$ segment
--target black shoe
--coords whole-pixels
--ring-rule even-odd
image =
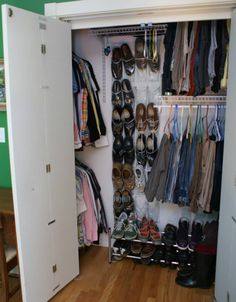
[[[174,246],[168,247],[167,245],[166,249],[165,258],[166,265],[170,267],[172,269],[176,269],[177,267],[177,259],[176,248],[172,247]]]
[[[133,138],[130,136],[126,136],[124,140],[124,159],[125,163],[128,163],[132,165],[134,161],[135,157],[134,146],[133,142]]]
[[[203,235],[203,223],[200,221],[196,221],[198,220],[194,221],[193,222],[192,224],[191,239],[188,246],[190,251],[194,251],[195,248],[198,243],[201,242]]]
[[[156,157],[158,152],[157,143],[157,138],[155,134],[153,133],[151,133],[148,137],[147,139],[146,148],[147,159],[150,167],[151,166],[152,166],[154,161]]]
[[[116,162],[122,163],[123,159],[124,152],[123,147],[124,144],[122,135],[117,135],[113,143],[113,161]]]
[[[176,226],[175,226],[171,224],[167,224],[165,228],[164,233],[162,237],[162,241],[168,246],[171,246],[176,244],[176,234],[177,230]]]
[[[112,128],[113,136],[116,137],[117,135],[121,135],[123,131],[123,122],[121,118],[121,109],[117,108],[114,108],[112,112]]]
[[[177,233],[177,245],[180,250],[184,250],[187,249],[188,245],[188,237],[189,223],[189,219],[184,217],[183,217],[179,219],[179,225]]]
[[[116,80],[113,82],[112,89],[112,103],[114,107],[118,108],[122,108],[123,104],[123,100],[122,99],[123,97],[122,92],[121,85],[120,81]]]
[[[156,248],[156,250],[153,256],[153,259],[155,263],[160,264],[162,261],[164,264],[165,260],[165,252],[166,250],[164,245],[157,245]]]
[[[122,88],[124,104],[126,106],[132,107],[134,103],[134,94],[129,80],[128,79],[124,79],[121,84]]]
[[[178,254],[178,258],[179,266],[182,267],[186,266],[188,264],[190,256],[189,252],[186,250],[179,250]]]
[[[147,159],[146,148],[146,136],[143,134],[139,134],[136,143],[136,156],[138,164],[145,166],[146,164]]]
[[[126,136],[132,136],[134,132],[135,128],[135,122],[134,115],[132,107],[126,106],[124,106],[121,116],[122,121],[123,121],[125,133]]]

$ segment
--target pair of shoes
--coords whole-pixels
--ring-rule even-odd
[[[113,245],[113,252],[117,254],[121,254],[120,255],[120,259],[118,259],[119,260],[123,259],[125,257],[130,253],[131,249],[131,242],[129,241],[119,239],[115,240],[115,241]],[[118,257],[119,257],[119,256],[115,256]],[[116,259],[117,261],[117,257]]]
[[[155,132],[158,130],[159,122],[158,110],[154,105],[154,103],[149,103],[146,110],[146,108],[145,105],[143,103],[139,103],[136,108],[136,127],[139,132],[140,132],[144,133],[148,124],[148,127],[151,132]]]
[[[154,244],[158,244],[160,242],[161,238],[161,236],[157,225],[154,221],[153,219],[149,220],[145,217],[143,217],[142,220],[139,225],[138,232],[138,236],[141,241],[144,242],[148,241],[150,239]]]
[[[123,211],[125,212],[129,215],[134,209],[134,203],[131,195],[129,191],[125,190],[124,191],[116,190],[113,196],[113,204],[114,214],[117,219]]]
[[[144,192],[145,184],[146,184],[146,180],[144,168],[142,165],[138,164],[137,164],[135,168],[135,185],[136,189],[140,192]]]
[[[116,221],[112,235],[113,238],[115,239],[119,239],[124,238],[128,240],[134,240],[137,236],[137,232],[136,219],[134,214],[135,213],[131,212],[128,217],[127,213],[123,212],[122,212]]]
[[[180,250],[184,250],[188,248],[189,248],[190,251],[194,251],[195,248],[198,243],[202,240],[203,232],[203,225],[201,221],[197,220],[193,221],[192,226],[191,237],[190,241],[188,236],[189,230],[189,219],[184,217],[183,217],[179,219],[179,225],[177,233],[177,245]]]
[[[132,107],[134,103],[134,95],[130,81],[127,79],[123,79],[121,83],[119,80],[115,80],[112,85],[112,103],[114,107],[118,108],[122,108],[123,106],[127,106]]]
[[[176,248],[175,248],[172,246],[166,246],[165,257],[165,265],[172,269],[176,269],[177,267],[177,253]]]
[[[167,246],[172,246],[176,244],[176,236],[177,230],[176,226],[172,225],[173,224],[168,224],[165,226],[164,233],[162,236],[162,242]]]
[[[152,245],[154,244],[147,243],[135,242],[131,242],[131,250],[132,254],[136,255],[140,255],[141,257],[141,262],[144,264],[149,264],[151,261],[151,259],[154,254],[156,250],[156,246]]]
[[[113,161],[116,162],[122,163],[124,157],[124,162],[132,165],[134,161],[135,157],[134,147],[133,140],[132,136],[126,136],[124,140],[122,135],[117,135],[113,143]]]
[[[155,134],[153,133],[152,133],[146,138],[147,137],[143,134],[139,134],[137,138],[136,145],[136,155],[138,164],[145,166],[147,161],[148,161],[149,166],[152,166],[156,157],[158,152],[157,143],[157,138]]]
[[[124,189],[129,191],[129,192],[133,190],[135,186],[135,181],[133,169],[131,165],[129,164],[113,163],[112,175],[113,185],[116,190],[121,190],[124,186]]]
[[[126,106],[123,107],[125,108],[114,108],[112,112],[112,130],[114,137],[115,137],[122,134],[124,127],[125,135],[128,136],[132,136],[134,132],[135,128],[135,123],[133,111],[132,107]]]
[[[122,63],[123,61],[125,71],[128,76],[129,74],[129,76],[133,74],[135,69],[135,61],[132,53],[127,43],[123,43],[121,47],[117,47],[113,48],[112,55],[112,59],[111,66],[113,78],[120,80],[122,77],[123,72]]]

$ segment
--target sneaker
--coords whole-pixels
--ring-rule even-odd
[[[203,237],[203,222],[198,220],[194,220],[192,224],[191,239],[188,245],[188,247],[190,251],[194,251],[195,248],[198,243],[201,242],[201,241]]]
[[[121,198],[124,211],[129,215],[132,211],[133,213],[134,207],[134,203],[131,195],[129,191],[125,190],[121,193]]]
[[[150,238],[152,242],[157,244],[158,243],[159,243],[161,239],[161,235],[160,234],[159,229],[156,223],[151,219],[149,223],[150,234]]]
[[[143,217],[141,222],[140,223],[138,230],[138,235],[139,241],[140,239],[143,243],[144,242],[148,241],[150,235],[149,222],[147,218],[145,217]]]
[[[126,213],[124,212],[122,212],[119,217],[116,223],[113,231],[112,236],[115,239],[121,239],[124,235],[125,228],[128,222],[128,217]]]
[[[136,221],[134,213],[131,213],[129,216],[128,223],[125,228],[124,233],[124,235],[125,239],[130,240],[132,240],[136,238],[137,236],[137,228]]]
[[[183,217],[179,219],[179,227],[177,233],[177,242],[176,240],[177,245],[180,250],[184,250],[187,249],[188,245],[188,237],[189,223],[189,219],[184,217]]]
[[[113,204],[114,214],[117,219],[123,211],[124,209],[124,207],[122,201],[122,193],[118,190],[114,193],[113,198]]]
[[[162,242],[166,244],[165,245],[169,246],[177,244],[176,243],[176,236],[177,230],[176,226],[175,226],[171,224],[167,224],[164,230],[164,233],[162,237]]]
[[[146,182],[144,170],[144,167],[141,165],[137,164],[135,170],[135,183],[136,187],[140,192],[144,192],[144,190]]]

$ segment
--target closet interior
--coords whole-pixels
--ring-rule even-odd
[[[230,24],[229,20],[212,21],[185,22],[162,24],[147,24],[73,31],[73,57],[89,61],[93,68],[98,85],[92,83],[95,94],[99,95],[101,112],[106,130],[94,143],[79,146],[75,143],[76,158],[93,169],[100,184],[108,226],[99,236],[99,243],[106,246],[108,230],[109,261],[122,259],[125,257],[132,258],[145,264],[152,262],[175,268],[196,265],[194,253],[196,246],[203,242],[216,247],[220,200],[223,153],[228,63],[228,49]],[[81,101],[83,94],[75,92],[74,95],[75,113]]]

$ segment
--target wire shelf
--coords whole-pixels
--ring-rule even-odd
[[[137,36],[139,35],[143,35],[145,31],[153,30],[153,29],[157,31],[157,35],[162,35],[166,33],[167,25],[168,24],[155,24],[157,25],[149,24],[139,24],[141,25],[131,26],[125,26],[106,28],[101,28],[91,29],[91,34],[94,35],[102,37],[108,36],[127,35],[133,35]]]

